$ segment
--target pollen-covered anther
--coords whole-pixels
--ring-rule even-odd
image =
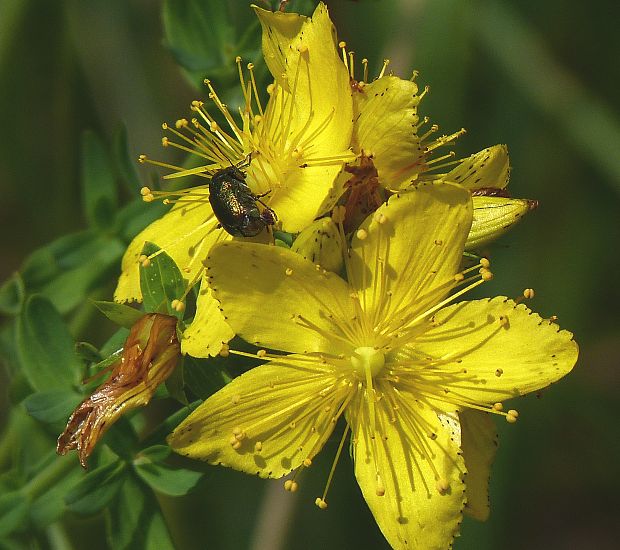
[[[138,261],[144,269],[150,266],[151,264],[150,259],[145,255],[141,255],[138,259]]]
[[[364,240],[368,237],[368,232],[364,229],[359,229],[356,233],[356,235],[358,239],[363,241]]]
[[[161,142],[163,147],[168,147],[169,145],[169,139],[166,137],[162,137],[162,138]]]
[[[499,412],[501,412],[503,409],[503,404],[500,402],[495,402],[492,407],[494,411]]]
[[[297,49],[299,53],[303,54],[307,52],[309,48],[308,48],[307,44],[300,44]]]
[[[291,276],[293,273],[293,269],[289,267],[285,269],[285,273],[287,276]]]
[[[495,374],[497,377],[501,377],[503,374],[503,369],[499,368],[497,370],[496,368]]]
[[[270,95],[271,95],[274,93],[275,89],[275,85],[274,83],[270,83],[266,88],[267,93]]]
[[[509,320],[507,316],[502,315],[502,316],[499,317],[499,322],[501,326],[505,327],[509,326]]]
[[[260,453],[262,450],[263,446],[261,441],[257,441],[254,446],[254,450],[256,453]]]
[[[312,464],[312,460],[308,457],[304,459],[303,463],[304,467],[309,468]]]
[[[217,122],[213,121],[211,121],[210,124],[210,130],[213,132],[215,132],[219,130],[219,126]]]
[[[436,488],[438,492],[442,495],[446,494],[450,488],[449,483],[446,479],[442,478],[441,478],[436,481]]]
[[[454,280],[457,282],[463,281],[465,277],[463,273],[458,273],[454,275]]]
[[[490,270],[485,268],[481,268],[480,271],[481,278],[485,281],[489,281],[493,278],[493,274]]]
[[[319,497],[317,497],[315,501],[315,504],[319,509],[324,510],[328,508],[328,506],[327,502],[323,499]]]
[[[189,124],[188,120],[184,118],[182,118],[175,121],[175,127],[178,129],[186,128]]]
[[[267,350],[265,349],[259,349],[256,353],[256,357],[260,357],[262,360],[262,358],[267,356]]]
[[[518,413],[516,410],[512,409],[506,413],[506,421],[509,423],[516,423],[516,422],[518,418]]]
[[[523,291],[523,297],[526,299],[530,299],[534,298],[535,294],[535,293],[534,289],[530,288],[528,288]]]
[[[185,303],[180,300],[176,299],[171,301],[171,308],[178,312],[181,312],[185,310]]]
[[[486,258],[481,258],[480,263],[481,267],[485,269],[488,269],[490,266],[490,260]]]
[[[387,218],[384,213],[380,212],[375,212],[374,216],[373,217],[375,221],[379,224],[383,224],[386,223],[387,219]]]
[[[295,492],[298,490],[299,484],[295,480],[289,479],[284,482],[284,489],[287,491],[291,492]]]
[[[147,155],[143,154],[140,154],[138,158],[138,162],[142,164],[146,162],[148,159]]]
[[[439,239],[435,239],[434,242],[435,245],[441,246],[443,244],[443,240]]]
[[[219,352],[219,356],[224,357],[228,357],[230,354],[230,349],[228,345],[228,344],[223,343],[221,348]]]

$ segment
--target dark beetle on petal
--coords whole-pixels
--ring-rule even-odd
[[[268,207],[259,199],[265,195],[255,195],[245,182],[246,175],[237,165],[217,170],[209,183],[209,200],[214,213],[222,227],[230,234],[234,236],[252,237],[258,235],[265,227],[274,225],[277,217],[274,211]],[[264,208],[261,213],[257,203],[261,204]]]

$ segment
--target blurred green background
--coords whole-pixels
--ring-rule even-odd
[[[527,286],[538,293],[531,306],[544,316],[557,315],[561,326],[573,331],[582,351],[575,372],[539,396],[526,397],[516,404],[521,414],[518,424],[500,426],[500,447],[491,482],[492,515],[485,525],[466,520],[456,549],[617,549],[620,481],[612,475],[620,462],[618,355],[620,351],[618,252],[620,237],[620,129],[618,86],[620,82],[620,7],[612,0],[568,4],[561,0],[400,0],[333,1],[328,4],[339,35],[359,57],[368,57],[374,75],[385,56],[391,59],[390,69],[404,78],[418,68],[420,83],[432,86],[421,111],[448,132],[463,127],[469,130],[456,147],[462,157],[496,143],[508,143],[513,168],[510,188],[513,196],[540,200],[540,207],[491,249],[495,278],[484,293],[517,296]],[[160,150],[160,124],[186,115],[189,102],[201,94],[179,68],[163,33],[161,3],[153,0],[0,0],[0,122],[3,132],[0,160],[1,281],[13,274],[30,251],[63,234],[83,228],[80,179],[80,141],[83,130],[92,129],[109,143],[120,122],[126,123],[132,156],[145,152],[157,158],[173,158]],[[160,500],[178,548],[244,549],[387,548],[354,481],[348,456],[339,463],[328,510],[321,513],[312,502],[321,491],[337,443],[330,444],[296,496],[283,492],[280,483],[265,482],[223,469],[210,468],[198,491],[186,498]],[[71,518],[81,537],[69,536],[74,548],[105,548],[100,524]],[[246,1],[228,1],[237,28],[256,25]],[[214,52],[218,64],[234,66],[235,48]],[[209,77],[225,86],[230,75],[216,72]],[[9,400],[0,389],[0,407]]]

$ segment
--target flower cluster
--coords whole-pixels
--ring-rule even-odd
[[[287,477],[285,489],[296,491],[298,472],[307,469],[343,419],[344,428],[334,465],[350,435],[356,480],[382,532],[393,548],[447,548],[458,533],[463,511],[481,520],[488,516],[487,482],[494,446],[493,414],[515,423],[519,413],[502,402],[545,387],[571,371],[579,353],[570,333],[529,310],[522,302],[534,294],[530,288],[517,301],[504,297],[460,302],[465,293],[493,278],[487,258],[464,261],[464,252],[476,251],[499,236],[537,203],[508,196],[509,163],[506,146],[496,145],[459,161],[448,149],[463,131],[436,137],[437,127],[417,114],[427,89],[387,73],[387,62],[376,79],[369,81],[366,59],[358,80],[354,56],[338,38],[325,6],[320,3],[311,18],[254,8],[263,28],[263,53],[272,78],[266,103],[262,102],[251,63],[246,70],[237,58],[244,103],[238,115],[231,113],[208,81],[209,97],[227,126],[220,125],[200,100],[192,103],[193,118],[166,125],[164,143],[201,157],[200,166],[188,169],[141,157],[142,161],[171,168],[170,177],[206,177],[207,184],[167,192],[143,188],[143,199],[175,203],[170,211],[138,235],[125,253],[116,301],[141,300],[138,268],[145,240],[154,242],[176,261],[192,286],[200,284],[194,317],[181,339],[182,352],[202,358],[228,352],[260,359],[264,363],[240,376],[205,401],[168,438],[177,453],[266,477]],[[239,227],[261,218],[265,230],[253,238],[233,236],[227,228],[233,220]],[[227,348],[234,334],[261,349],[255,355]],[[273,246],[273,227],[297,237],[291,247]],[[315,500],[320,509],[326,508],[331,474],[324,493]]]

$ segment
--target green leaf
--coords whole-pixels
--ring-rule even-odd
[[[174,413],[158,425],[141,443],[145,446],[153,446],[161,444],[165,444],[166,438],[180,422],[184,420],[187,416],[201,404],[201,401],[194,401],[187,406]]]
[[[90,515],[95,514],[105,508],[108,504],[117,494],[126,479],[126,464],[119,460],[104,465],[84,475],[80,481],[67,493],[64,500],[69,510],[81,515]]]
[[[72,412],[84,398],[72,390],[51,390],[51,391],[35,393],[29,396],[24,400],[23,404],[29,414],[37,420],[50,424],[65,423]]]
[[[238,85],[235,57],[239,54],[246,62],[253,61],[258,67],[260,62],[260,27],[253,13],[249,8],[244,10],[234,9],[229,3],[218,0],[165,0],[163,8],[163,18],[166,44],[179,64],[186,70],[190,81],[197,87],[202,88],[203,79],[208,76],[226,88]],[[240,29],[248,29],[241,37]]]
[[[166,445],[154,445],[140,451],[134,460],[134,464],[146,463],[160,462],[166,459],[171,453],[171,448]]]
[[[68,389],[79,381],[82,366],[74,350],[74,342],[57,310],[46,298],[36,295],[29,298],[26,302],[24,308],[17,321],[17,349],[22,368],[31,386],[37,391],[48,391],[52,389]]]
[[[30,503],[28,497],[20,492],[16,491],[0,496],[0,538],[5,537],[26,524]]]
[[[105,232],[109,231],[114,225],[117,203],[117,190],[107,154],[101,141],[93,132],[88,131],[83,134],[82,143],[82,170],[83,204],[87,220],[90,226]]]
[[[172,300],[179,299],[183,296],[186,286],[186,282],[177,266],[173,260],[155,244],[146,242],[142,251],[142,255],[151,256],[150,263],[147,267],[140,266],[140,282],[145,312],[160,312],[175,316],[182,319],[184,312],[178,312],[171,307]]]
[[[83,476],[83,472],[75,460],[75,467],[58,479],[57,483],[45,491],[31,503],[29,513],[30,519],[33,525],[39,529],[43,528],[60,519],[66,512],[65,496],[70,490]]]
[[[114,134],[113,147],[113,159],[116,167],[121,176],[121,178],[130,192],[134,193],[140,189],[141,185],[134,161],[131,157],[129,152],[127,130],[126,126],[123,122],[118,127]]]
[[[4,283],[0,288],[0,312],[10,315],[14,315],[18,314],[22,307],[23,301],[25,297],[25,286],[23,280],[17,272]]]
[[[166,380],[165,384],[170,396],[184,405],[188,405],[188,401],[184,391],[184,374],[183,363],[181,360],[172,373]]]
[[[88,342],[82,342],[76,342],[75,346],[75,350],[78,355],[83,362],[90,363],[97,363],[103,360],[103,357],[97,348],[93,345]]]
[[[129,461],[135,455],[138,439],[136,432],[127,417],[121,417],[109,430],[104,436],[102,442],[119,457]]]
[[[120,304],[115,302],[101,301],[94,301],[93,304],[109,319],[116,324],[129,329],[142,317],[143,317],[145,313],[125,304]]]
[[[124,346],[126,340],[129,334],[129,330],[125,328],[119,328],[105,343],[101,348],[100,352],[102,356],[106,357],[122,350]]]
[[[226,384],[232,380],[225,367],[226,359],[218,357],[207,359],[200,359],[185,355],[187,356],[183,356],[184,378],[186,386],[199,398],[205,399],[226,385]]]
[[[30,294],[41,293],[50,299],[60,312],[65,313],[83,301],[87,293],[108,279],[125,250],[125,243],[118,239],[96,233],[90,230],[64,236],[35,251],[26,259],[20,271],[26,291]]]
[[[158,506],[157,501],[151,490],[140,483],[132,476],[128,476],[115,500],[106,510],[106,529],[109,547],[118,550],[175,550],[170,535]]]
[[[142,463],[134,464],[135,471],[150,487],[160,493],[170,496],[181,496],[186,494],[195,487],[198,482],[204,473],[196,471],[180,468],[172,468],[164,464],[150,463],[146,462]]]

